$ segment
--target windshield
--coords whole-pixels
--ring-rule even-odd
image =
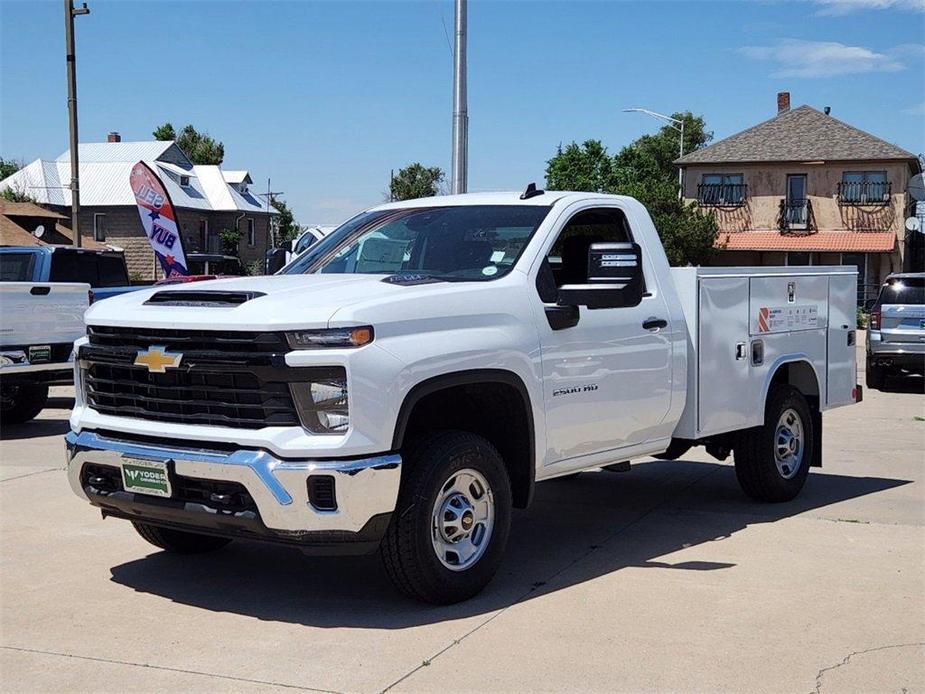
[[[925,304],[925,278],[890,278],[883,286],[877,303],[881,305],[886,304]]]
[[[412,273],[447,280],[492,280],[509,272],[550,207],[530,205],[467,205],[376,211],[358,215],[317,243],[281,272],[285,274],[334,273],[381,274]]]

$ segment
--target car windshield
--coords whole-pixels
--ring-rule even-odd
[[[877,303],[881,305],[886,304],[925,304],[925,278],[908,277],[904,278],[890,278],[883,286]]]
[[[491,280],[502,276],[508,272],[548,212],[550,207],[531,205],[468,205],[384,210],[360,214],[311,247],[307,252],[281,271],[285,274],[334,273],[382,274],[409,273],[447,280]]]

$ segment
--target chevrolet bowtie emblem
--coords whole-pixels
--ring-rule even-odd
[[[165,346],[152,346],[145,350],[140,350],[137,354],[134,365],[147,367],[148,371],[152,373],[165,373],[167,368],[175,368],[179,367],[183,354],[167,352]]]

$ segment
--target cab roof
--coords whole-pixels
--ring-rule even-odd
[[[521,199],[522,191],[510,191],[508,192],[486,192],[428,197],[387,203],[371,208],[370,211],[438,206],[491,205],[515,205],[550,206],[559,202],[571,202],[590,199],[630,200],[625,196],[584,192],[556,191],[547,191],[526,199]]]

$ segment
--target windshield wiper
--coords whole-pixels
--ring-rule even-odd
[[[454,278],[452,278],[424,273],[406,272],[402,272],[386,276],[382,281],[386,283],[404,286],[412,286],[425,284],[454,281]]]

